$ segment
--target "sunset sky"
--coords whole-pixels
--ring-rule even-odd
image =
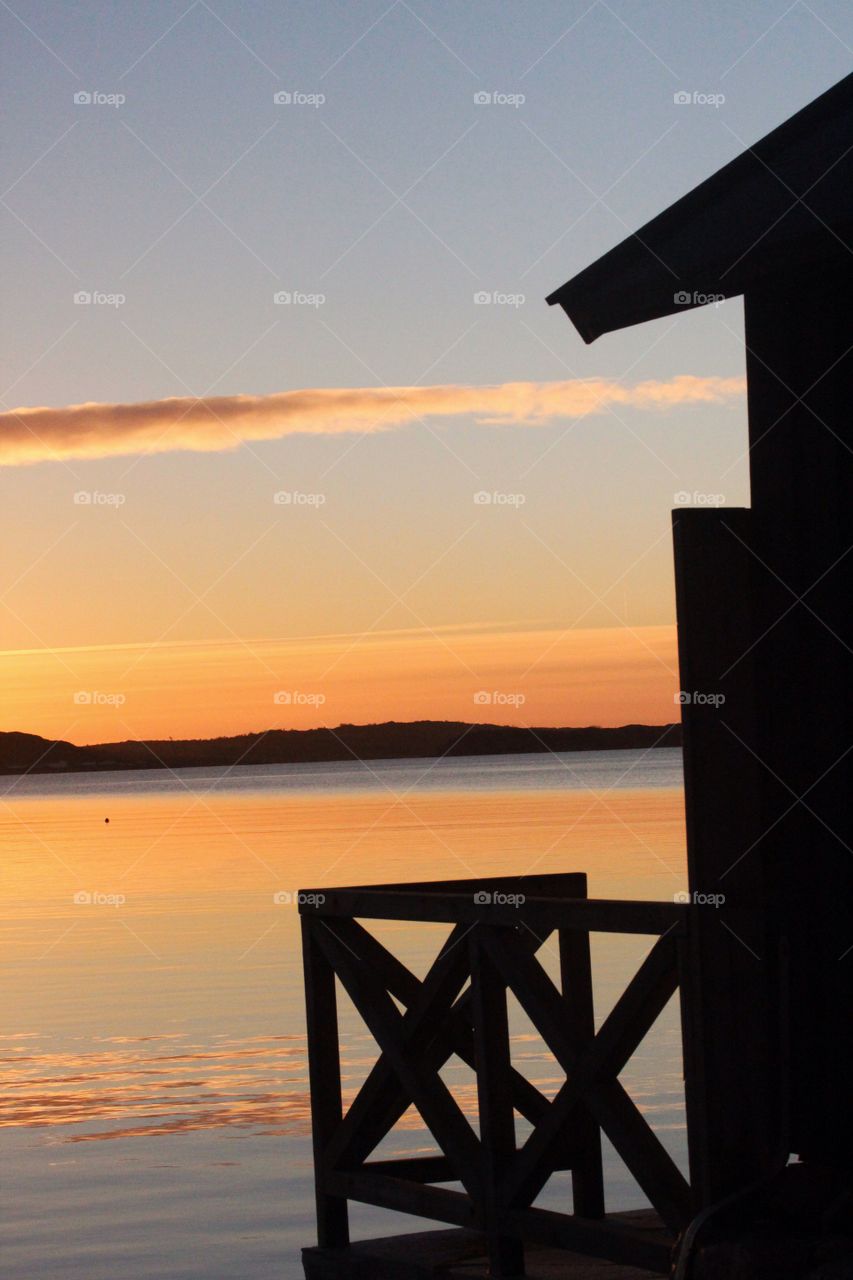
[[[741,303],[736,300],[606,337],[589,347],[544,296],[849,71],[853,13],[845,0],[597,1],[457,5],[430,0],[295,4],[152,0],[144,5],[20,1],[0,7],[7,144],[3,158],[4,291],[0,433],[2,712],[0,726],[83,743],[130,737],[204,736],[257,729],[427,717],[539,724],[663,722],[677,717],[670,509],[685,502],[748,503]]]

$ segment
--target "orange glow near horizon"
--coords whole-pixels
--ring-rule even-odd
[[[8,651],[2,654],[6,697],[3,729],[24,731],[82,744],[140,738],[207,737],[283,728],[426,719],[525,725],[617,725],[635,722],[665,724],[679,718],[674,696],[678,688],[675,626],[573,630],[513,630],[454,628],[276,640],[147,645],[100,646],[47,650]]]

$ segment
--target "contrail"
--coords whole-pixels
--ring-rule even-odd
[[[384,431],[431,419],[467,416],[484,425],[536,427],[562,419],[575,419],[619,407],[659,410],[694,404],[721,403],[744,395],[744,378],[680,375],[667,381],[651,380],[628,386],[616,381],[599,379],[552,382],[518,382],[480,386],[448,385],[296,390],[260,396],[183,397],[136,403],[88,403],[59,408],[23,407],[0,414],[0,465],[14,466],[67,459],[89,459],[184,450],[206,452],[236,449],[243,443],[273,440],[296,434],[322,435]]]

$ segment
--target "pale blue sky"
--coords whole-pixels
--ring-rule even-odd
[[[560,365],[517,323],[521,319],[580,370],[618,374],[648,344],[650,331],[621,336],[584,353],[540,302],[544,294],[707,175],[848,71],[853,13],[844,2],[653,3],[398,3],[208,5],[200,3],[17,4],[21,22],[3,12],[7,134],[5,172],[16,185],[6,198],[29,232],[7,214],[7,244],[17,280],[7,297],[9,373],[15,377],[74,319],[73,285],[126,293],[124,320],[174,366],[172,377],[107,315],[91,316],[16,388],[21,404],[172,395],[180,378],[199,391],[219,376],[276,319],[281,327],[217,384],[224,391],[357,383],[369,377],[362,360],[388,383],[415,381],[435,359],[434,381],[562,377]],[[649,377],[690,364],[716,372],[734,367],[737,350],[683,324],[642,366]],[[355,356],[304,312],[283,318],[270,304],[276,285],[326,293],[322,319],[354,349]],[[525,292],[523,315],[471,312],[475,288]],[[80,88],[127,95],[122,107],[74,107],[72,94]],[[323,107],[274,105],[272,94],[280,88],[327,95]],[[725,93],[724,106],[674,106],[674,90]],[[477,107],[475,91],[525,93],[524,106]],[[181,218],[194,199],[182,182],[198,195],[217,182],[203,206]],[[407,202],[367,229],[413,183]],[[475,319],[478,328],[446,357],[441,356]]]

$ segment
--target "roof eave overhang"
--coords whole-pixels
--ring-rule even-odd
[[[770,279],[778,272],[807,271],[853,249],[853,74],[746,151],[550,295],[547,303],[561,306],[588,344],[602,334],[740,295]]]

